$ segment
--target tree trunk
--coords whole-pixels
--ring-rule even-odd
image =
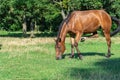
[[[39,32],[39,28],[38,27],[36,21],[35,22],[35,32]]]
[[[34,32],[35,23],[33,22],[30,23],[31,31],[30,38],[34,38],[35,37]]]
[[[63,9],[62,8],[61,13],[63,20],[67,17]]]
[[[27,29],[26,18],[24,14],[23,19],[23,25],[22,23],[23,31],[23,37],[26,37]]]

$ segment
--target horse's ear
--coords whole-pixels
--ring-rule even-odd
[[[57,41],[54,37],[54,41],[56,42]]]
[[[54,39],[55,42],[61,42],[61,38],[57,38],[59,39]]]

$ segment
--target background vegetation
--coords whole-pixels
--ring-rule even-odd
[[[98,9],[103,9],[107,11],[111,16],[117,16],[115,17],[120,18],[120,0],[0,0],[0,30],[13,31],[21,31],[23,28],[26,31],[33,30],[45,32],[44,31],[54,32],[58,30],[58,27],[62,20],[71,12],[75,10],[81,10]],[[113,29],[116,27],[114,26],[111,28]],[[23,27],[24,23],[26,28]],[[30,26],[32,26],[33,25],[32,29]]]

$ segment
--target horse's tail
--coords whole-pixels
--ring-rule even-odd
[[[110,33],[110,36],[113,36],[119,32],[120,32],[120,20],[115,17],[112,16],[111,18],[113,22],[114,21],[117,25],[118,26],[116,30]]]

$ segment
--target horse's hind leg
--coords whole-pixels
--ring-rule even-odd
[[[108,57],[108,59],[111,55],[111,45],[110,32],[111,27],[112,23],[111,19],[109,15],[103,12],[102,12],[100,20],[102,29],[103,29],[104,35],[106,39],[108,48],[108,53],[106,57]]]
[[[110,35],[110,31],[104,31],[106,30],[103,31],[107,42],[108,50],[108,54],[105,56],[109,58],[111,55],[111,42]]]

